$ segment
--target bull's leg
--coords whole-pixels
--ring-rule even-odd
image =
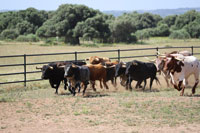
[[[103,79],[104,88],[105,86],[107,90],[108,89],[109,89],[106,83],[106,79]]]
[[[167,87],[170,87],[168,79],[168,77],[164,77],[165,80],[167,84]]]
[[[138,86],[140,88],[142,81],[138,81],[135,87],[137,90]]]
[[[114,84],[116,88],[117,84],[117,80],[116,82],[117,78],[118,77],[114,77]]]
[[[183,81],[179,81],[178,88],[178,90],[182,90],[180,94],[180,96],[183,96],[184,94],[185,84],[185,80]]]
[[[56,90],[55,94],[58,94],[58,90],[60,83],[60,81],[57,85],[56,83]]]
[[[76,88],[74,87],[72,87],[72,93],[74,97],[76,94]]]
[[[90,82],[92,86],[92,88],[95,92],[96,90],[95,85],[95,81],[90,81]]]
[[[192,89],[192,95],[196,94],[195,93],[196,86],[198,85],[199,81],[198,76],[195,76],[195,78],[196,80],[194,85]]]
[[[184,91],[185,87],[183,87],[181,92],[180,96],[183,96],[184,95]]]
[[[112,86],[113,85],[116,89],[116,78],[115,77],[111,79]]]
[[[71,85],[71,82],[69,81],[68,85],[68,89],[72,95],[73,93],[74,95],[74,92]]]
[[[75,88],[78,88],[78,93],[80,93],[81,87],[80,83],[76,83]]]
[[[85,83],[84,81],[84,85],[83,96],[84,96],[88,83],[88,81],[86,81]]]
[[[66,90],[68,85],[67,80],[65,77],[64,82],[64,89]]]
[[[103,89],[103,88],[101,80],[99,80],[100,82],[100,88]]]
[[[178,88],[178,90],[182,90],[182,87],[183,81],[179,81]]]
[[[131,84],[128,76],[126,83],[126,90],[128,90],[130,85],[128,84]]]
[[[132,91],[132,85],[131,87],[132,79],[129,75],[129,82],[128,86],[129,84],[128,88]]]
[[[146,85],[146,78],[144,81],[144,85],[143,90],[144,92]]]
[[[154,79],[155,78],[151,78],[150,81],[150,92],[152,87],[152,86]]]

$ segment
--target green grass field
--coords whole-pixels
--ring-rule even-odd
[[[191,96],[191,87],[190,87],[185,90],[185,96],[179,96],[180,92],[172,88],[167,88],[163,78],[164,77],[158,76],[161,82],[161,86],[153,84],[153,91],[149,92],[149,85],[147,80],[146,91],[138,90],[134,90],[131,92],[126,90],[118,84],[117,90],[109,83],[109,90],[103,89],[97,89],[97,92],[93,92],[89,87],[86,91],[86,96],[84,97],[80,94],[74,97],[67,91],[63,90],[63,83],[59,89],[59,95],[54,94],[55,90],[50,87],[48,81],[33,82],[27,83],[27,87],[23,87],[23,83],[4,85],[0,85],[0,132],[88,132],[128,132],[132,133],[139,132],[200,132],[200,87],[198,86],[195,96]],[[41,46],[44,42],[35,43],[0,42],[0,56],[28,54],[53,53],[71,52],[78,51],[108,50],[119,49],[147,48],[167,46],[200,46],[200,40],[189,40],[185,41],[181,40],[173,40],[166,38],[152,38],[141,44],[128,44],[130,45],[121,44],[101,47],[63,46]],[[47,61],[66,60],[74,58],[74,56],[61,55],[59,56],[32,57],[27,59],[28,63],[40,62]],[[134,52],[127,52],[121,53],[121,56],[128,56],[150,54],[155,54],[156,51],[138,51]],[[7,64],[23,63],[23,59],[17,58],[12,59],[0,59],[0,65]],[[3,76],[0,78],[0,82],[13,81],[23,79],[23,75],[18,75],[16,76]],[[77,56],[81,59],[94,55],[109,57],[117,56],[117,53],[100,53],[96,54],[88,54]],[[0,68],[0,73],[7,73],[23,71],[23,67],[7,68]],[[40,78],[41,73],[27,75],[27,79],[35,79]],[[170,49],[168,50],[161,50],[160,53],[169,52],[175,50],[186,50],[184,49]],[[35,71],[35,66],[29,66],[26,71]],[[200,53],[198,49],[193,49],[195,53]],[[192,87],[193,82],[191,77],[189,82]],[[138,60],[148,61],[144,58],[138,58]],[[124,59],[124,61],[133,60],[131,59]],[[199,54],[196,58],[200,58]]]

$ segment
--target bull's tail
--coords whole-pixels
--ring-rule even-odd
[[[157,77],[153,78],[155,79],[157,84],[161,85],[161,84],[158,78]]]

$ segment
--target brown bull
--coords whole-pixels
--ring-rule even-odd
[[[90,71],[90,82],[92,83],[92,87],[95,91],[96,90],[95,87],[95,80],[99,80],[100,82],[100,87],[103,88],[102,83],[101,85],[101,80],[103,83],[105,88],[106,86],[106,89],[109,89],[106,83],[107,79],[106,75],[107,77],[106,69],[103,65],[99,64],[93,65],[94,64],[90,64],[88,65],[87,65]]]
[[[110,62],[110,59],[106,57],[104,57],[92,56],[88,58],[85,60],[90,62],[90,64],[100,64],[98,63],[104,64],[106,62]]]

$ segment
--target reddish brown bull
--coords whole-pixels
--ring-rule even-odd
[[[92,83],[92,87],[95,91],[96,90],[95,87],[95,80],[99,80],[100,82],[100,87],[103,88],[102,83],[101,85],[101,81],[103,82],[104,86],[104,88],[105,86],[107,90],[108,88],[108,87],[106,83],[106,79],[107,81],[106,76],[107,76],[106,69],[103,65],[99,64],[94,65],[90,64],[88,65],[87,65],[90,71],[90,82]]]

